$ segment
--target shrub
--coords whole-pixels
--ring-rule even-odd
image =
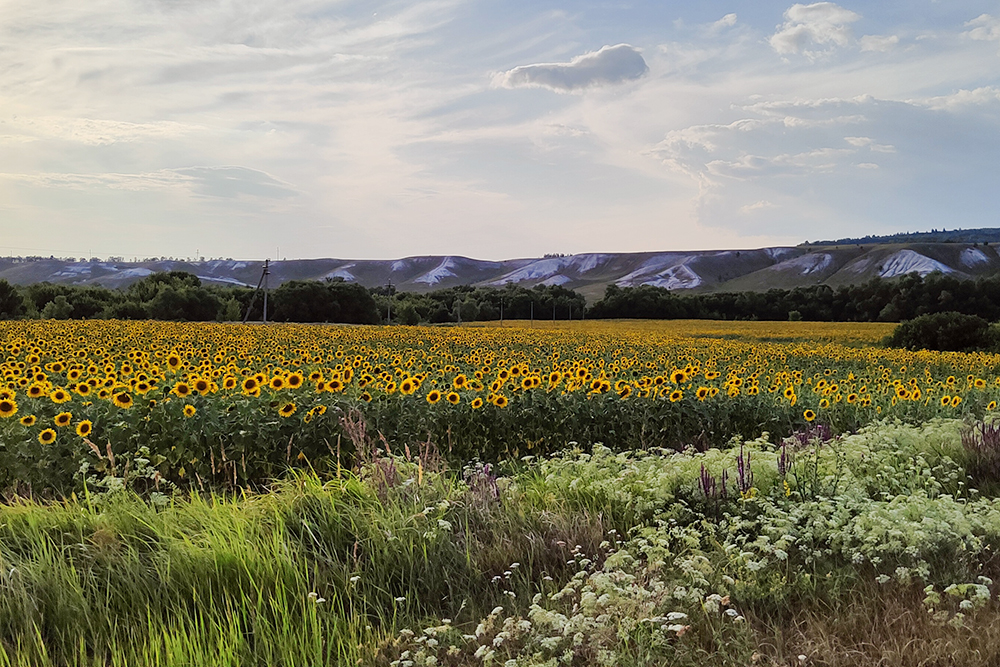
[[[924,315],[900,323],[886,341],[888,346],[917,350],[955,351],[964,352],[992,349],[997,345],[997,336],[986,320],[978,316],[952,312],[943,312]]]

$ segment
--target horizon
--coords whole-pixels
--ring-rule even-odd
[[[239,257],[379,259],[453,255],[490,261],[566,255],[759,249],[798,246],[808,239],[890,234],[899,228],[986,227],[997,223],[993,170],[1000,158],[1000,10],[995,2],[925,3],[826,2],[580,3],[413,1],[258,0],[236,7],[212,0],[100,0],[85,5],[10,3],[0,8],[0,35],[9,65],[0,71],[0,211],[5,255],[80,257]]]

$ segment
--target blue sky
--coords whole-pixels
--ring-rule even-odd
[[[510,0],[399,2],[291,0],[91,0],[87,2],[10,0],[0,6],[0,254],[159,256],[388,258],[424,254],[457,254],[489,259],[583,252],[753,247],[891,231],[1000,225],[1000,2],[549,2]]]

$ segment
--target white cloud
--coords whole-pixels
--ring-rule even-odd
[[[808,48],[813,45],[835,47],[843,47],[849,44],[851,37],[850,24],[860,19],[859,15],[832,2],[820,2],[808,5],[795,4],[785,12],[785,23],[777,27],[777,31],[770,37],[769,42],[774,50],[782,54],[804,54],[810,57],[815,57],[829,51],[815,51]]]
[[[757,211],[776,208],[776,205],[769,201],[765,200],[760,200],[754,203],[745,205],[740,208],[740,212],[744,214],[749,214]]]
[[[880,35],[865,35],[860,38],[859,42],[862,52],[886,52],[891,50],[899,43],[899,37],[895,35],[884,36]]]
[[[728,13],[720,19],[712,24],[712,28],[716,30],[734,26],[737,22],[737,14],[733,13]]]
[[[569,92],[596,86],[614,84],[640,78],[648,72],[648,66],[638,50],[626,43],[612,46],[605,46],[595,52],[590,52],[574,58],[569,63],[542,63],[519,66],[494,76],[494,86],[510,88],[523,87],[543,87],[559,92]]]
[[[1000,88],[991,86],[984,86],[972,90],[962,89],[948,95],[932,97],[921,100],[915,100],[914,103],[923,105],[935,110],[956,110],[964,108],[986,106],[1000,101]]]
[[[985,13],[966,23],[965,27],[972,28],[962,34],[974,40],[987,41],[996,41],[1000,40],[1000,18],[995,17]]]

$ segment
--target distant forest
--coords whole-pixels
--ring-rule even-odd
[[[801,245],[808,246],[851,245],[913,243],[1000,243],[1000,228],[980,228],[974,229],[938,230],[934,229],[928,232],[902,232],[889,235],[877,236],[870,235],[863,237],[807,242]]]
[[[456,287],[418,294],[382,287],[369,289],[340,279],[320,281],[289,281],[268,293],[268,320],[282,322],[318,322],[368,324],[437,324],[508,319],[564,320],[593,319],[713,319],[717,320],[898,321],[940,312],[957,312],[1000,321],[1000,275],[967,281],[936,273],[924,277],[914,274],[835,288],[824,285],[753,292],[685,294],[651,286],[628,287],[608,286],[602,299],[587,307],[583,295],[559,286]],[[205,285],[194,275],[182,272],[152,274],[122,290],[44,283],[18,287],[0,279],[0,319],[100,319],[202,321],[262,320],[263,296],[249,288]]]

